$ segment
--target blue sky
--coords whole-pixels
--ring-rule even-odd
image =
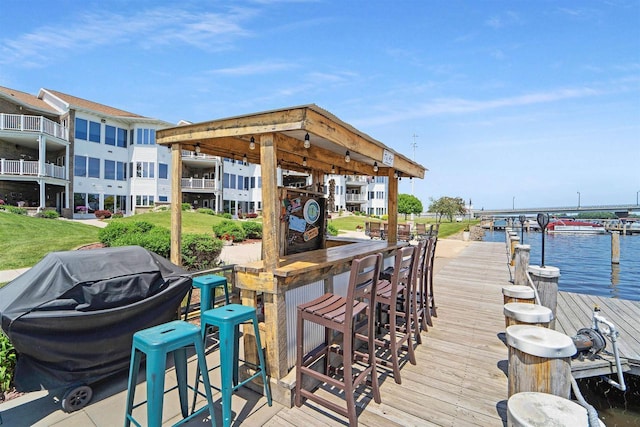
[[[582,205],[635,203],[640,186],[640,0],[576,1],[443,1],[306,1],[302,0],[208,1],[32,1],[4,0],[0,17],[0,85],[35,94],[43,86],[129,111],[175,123],[182,119],[196,122],[313,102],[405,155],[414,159],[429,169],[424,180],[402,180],[399,191],[416,194],[427,208],[430,197],[453,196],[471,199],[475,208],[576,206],[579,191]]]

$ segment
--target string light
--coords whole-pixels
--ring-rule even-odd
[[[201,151],[200,145],[198,142],[195,146],[195,151],[198,155]]]
[[[307,165],[307,158],[305,157],[303,157],[302,165],[306,167]]]
[[[245,153],[243,156],[243,164],[246,165],[247,163],[247,157]]]
[[[249,146],[250,150],[254,150],[255,148],[255,138],[252,136],[250,140],[250,142]]]
[[[310,149],[310,138],[309,133],[306,133],[304,140],[304,148],[308,149],[309,147]]]
[[[333,164],[331,167],[331,174],[335,174],[336,172],[335,166]]]
[[[378,172],[379,168],[377,162],[374,162],[373,169],[374,172]]]
[[[349,150],[347,150],[345,156],[345,162],[348,163],[351,161],[350,153]]]

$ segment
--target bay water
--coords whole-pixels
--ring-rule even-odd
[[[564,234],[545,234],[545,244],[544,265],[560,268],[559,290],[563,291],[640,301],[640,235],[620,236],[620,264],[611,264],[611,235],[607,233],[598,235]],[[640,376],[624,375],[628,390],[624,393],[612,387],[598,377],[578,381],[580,389],[586,400],[596,408],[600,417],[607,426],[640,426]],[[530,265],[540,265],[542,260],[542,232],[524,232],[523,243],[531,246]],[[505,242],[504,231],[486,231],[483,241]],[[507,259],[505,245],[505,264]],[[607,349],[611,350],[610,343]]]

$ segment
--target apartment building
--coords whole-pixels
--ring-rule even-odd
[[[33,213],[45,209],[54,209],[67,218],[93,218],[96,210],[108,210],[128,215],[147,210],[156,205],[171,202],[171,154],[168,148],[155,145],[155,131],[175,125],[164,121],[139,115],[50,89],[42,89],[35,95],[0,86],[0,199],[8,204],[27,207]],[[206,208],[235,215],[260,211],[262,207],[261,179],[260,166],[246,163],[246,158],[223,159],[200,153],[197,146],[195,151],[182,151],[182,170],[181,185],[183,202],[191,204],[195,208]],[[386,214],[387,181],[385,177],[365,177],[345,175],[330,175],[325,178],[324,192],[329,195],[331,179],[334,185],[334,210],[358,211],[379,215]],[[279,169],[278,185],[303,187],[311,184],[309,175]]]

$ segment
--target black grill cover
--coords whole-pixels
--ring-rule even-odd
[[[32,268],[0,289],[0,316],[2,329],[18,352],[15,380],[16,388],[21,391],[56,388],[95,381],[128,367],[133,334],[137,331],[175,319],[178,308],[191,286],[192,280],[184,270],[156,254],[138,246],[49,253]]]

